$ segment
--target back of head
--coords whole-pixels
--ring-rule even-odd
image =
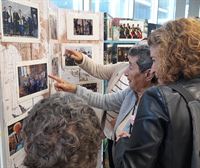
[[[24,120],[23,127],[23,135],[25,142],[25,146],[26,156],[24,160],[24,165],[30,168],[71,168],[84,167],[93,168],[96,166],[96,162],[98,149],[101,143],[101,131],[100,124],[94,110],[84,103],[72,95],[68,95],[67,97],[62,97],[59,95],[57,95],[43,100],[35,105],[30,111],[28,117]]]
[[[190,79],[200,75],[200,21],[196,19],[192,18],[184,18],[171,21],[168,22],[160,28],[151,33],[148,40],[149,47],[156,47],[158,54],[159,60],[159,65],[157,65],[157,73],[160,80],[165,84],[176,81],[180,79]]]

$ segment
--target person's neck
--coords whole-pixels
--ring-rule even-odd
[[[147,85],[139,91],[137,91],[137,95],[139,99],[141,98],[145,90],[154,85],[151,84],[149,85]]]

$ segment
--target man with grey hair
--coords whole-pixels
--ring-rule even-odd
[[[105,94],[95,93],[83,87],[72,84],[57,77],[49,74],[49,77],[57,81],[55,84],[55,88],[60,91],[62,91],[74,93],[78,96],[83,98],[89,105],[106,110],[117,111],[119,114],[116,122],[114,128],[114,136],[116,141],[119,137],[128,136],[135,117],[136,113],[137,106],[141,96],[143,94],[144,90],[153,85],[154,85],[154,75],[150,70],[153,62],[150,56],[150,51],[148,46],[144,45],[140,45],[130,49],[128,54],[129,64],[128,68],[125,70],[125,74],[129,82],[129,86],[127,89],[120,91],[116,93]]]

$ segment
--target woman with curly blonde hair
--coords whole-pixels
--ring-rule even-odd
[[[153,63],[151,71],[155,73],[160,84],[146,90],[142,97],[139,105],[137,114],[130,138],[121,138],[116,145],[115,162],[116,168],[132,168],[136,167],[143,168],[191,168],[193,157],[192,153],[199,153],[198,149],[193,148],[193,124],[191,115],[184,98],[175,90],[171,88],[172,84],[179,84],[191,94],[195,99],[200,100],[200,23],[198,20],[191,18],[183,18],[168,22],[160,28],[152,32],[148,40],[153,61]],[[200,134],[197,130],[196,135]]]
[[[156,73],[159,80],[163,83],[167,84],[178,80],[182,78],[187,79],[191,79],[199,75],[200,75],[200,22],[196,19],[190,18],[188,19],[182,19],[176,20],[172,22],[169,22],[161,28],[152,33],[152,34],[149,38],[149,44],[151,48],[151,53],[152,57],[156,56],[159,60],[155,59],[155,60],[160,62],[155,62],[152,68],[154,69],[156,65]]]

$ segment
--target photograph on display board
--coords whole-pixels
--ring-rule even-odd
[[[75,59],[73,59],[69,56],[65,52],[66,49],[73,50],[80,52],[87,55],[88,57],[92,58],[93,50],[93,46],[90,44],[83,44],[77,43],[79,44],[73,43],[75,44],[70,43],[72,44],[64,44],[62,47],[62,67],[64,68],[68,68],[66,67],[70,68],[72,66],[77,66],[74,60]]]
[[[112,40],[112,18],[106,13],[104,13],[104,40]]]
[[[21,104],[20,103],[17,107],[13,108],[12,115],[13,119],[14,118],[18,117],[27,112],[30,108],[31,107],[27,107]],[[27,104],[27,101],[26,102]]]
[[[119,44],[121,45],[117,45],[117,56],[118,62],[127,62],[128,60],[128,52],[131,47],[133,47],[133,45],[127,45]]]
[[[58,31],[57,33],[58,29],[57,31],[58,27],[57,29],[58,21],[57,22],[58,14],[58,10],[54,8],[49,8],[49,35],[51,40],[57,40],[58,38]]]
[[[52,57],[52,75],[57,76],[59,76],[59,58],[58,57],[54,57],[53,59]]]
[[[12,155],[9,159],[9,163],[10,167],[15,168],[28,168],[26,167],[25,167],[23,163],[24,159],[24,158],[26,154],[24,150],[24,148],[20,150],[16,153]]]
[[[40,35],[39,26],[39,11],[38,4],[34,4],[26,1],[20,0],[22,1],[12,0],[0,0],[1,4],[0,7],[2,12],[1,13],[1,23],[2,41],[9,42],[39,42],[39,33]]]
[[[85,84],[81,84],[81,86],[82,86],[93,91],[93,92],[97,92],[97,83],[87,83]]]
[[[117,63],[117,50],[116,45],[108,44],[107,43],[104,47],[104,64],[113,64]]]
[[[147,35],[147,34],[143,32],[144,30],[144,21],[140,21],[128,20],[120,20],[119,23],[119,39],[122,40],[133,39],[137,40],[136,39],[140,40],[148,36]]]
[[[99,40],[99,36],[100,32],[99,33],[100,21],[99,14],[91,13],[84,13],[69,12],[71,13],[67,13],[67,39],[70,40]]]
[[[74,21],[74,35],[91,35],[89,36],[93,35],[93,20],[91,19],[78,19],[74,18],[73,23]]]
[[[78,67],[73,67],[75,68],[70,68],[66,69],[63,71],[61,71],[61,76],[64,80],[74,83],[79,83],[79,74],[80,68]]]
[[[48,92],[48,82],[47,73],[48,75],[47,66],[47,62],[46,60],[42,61],[39,60],[35,61],[25,61],[17,65],[18,84],[17,90],[18,92],[18,97],[19,101],[23,101],[23,100],[38,96],[44,93]]]
[[[10,156],[14,154],[20,150],[24,147],[24,142],[22,138],[21,132],[23,124],[23,120],[20,120],[9,126],[8,127],[8,134],[9,148]]]
[[[93,81],[97,78],[95,78],[87,73],[87,72],[81,69],[80,68],[79,75],[79,82],[84,82]]]

